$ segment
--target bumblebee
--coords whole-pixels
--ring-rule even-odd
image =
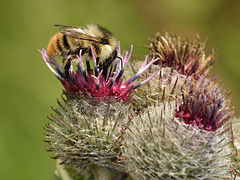
[[[87,26],[87,28],[81,28],[62,25],[53,25],[61,30],[61,31],[54,35],[50,40],[47,49],[49,57],[62,56],[63,58],[63,67],[65,75],[69,75],[69,70],[71,66],[72,60],[76,59],[77,55],[79,55],[80,50],[82,50],[81,54],[84,58],[89,59],[92,57],[91,46],[93,47],[93,52],[96,57],[96,61],[98,68],[104,72],[106,72],[107,68],[113,63],[117,56],[117,40],[113,34],[107,29],[99,25],[92,24]]]

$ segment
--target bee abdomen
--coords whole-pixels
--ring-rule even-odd
[[[54,35],[50,40],[47,48],[48,54],[50,57],[53,57],[61,54],[62,50],[61,46],[59,42],[60,39],[62,35],[60,34],[62,33],[58,33]]]

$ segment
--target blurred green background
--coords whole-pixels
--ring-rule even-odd
[[[129,49],[130,45],[134,44],[134,52],[140,59],[147,51],[144,47],[147,43],[147,37],[153,37],[155,32],[164,30],[194,37],[198,32],[203,38],[208,37],[208,53],[213,47],[218,49],[219,58],[213,70],[213,74],[218,74],[226,89],[232,92],[233,103],[237,112],[239,112],[240,98],[240,19],[240,0],[234,0],[178,0],[167,1],[153,0],[88,0],[82,1],[78,0],[25,0],[17,1],[18,0],[1,1],[0,12],[0,45],[1,57],[0,66],[1,72],[0,81],[1,85],[0,92],[1,97],[0,112],[1,123],[0,128],[0,180],[16,179],[33,180],[53,179],[55,164],[54,160],[50,159],[51,154],[44,151],[46,145],[43,141],[43,126],[48,122],[46,115],[51,113],[50,106],[56,106],[56,99],[60,97],[62,87],[46,66],[36,49],[46,48],[49,38],[58,31],[52,24],[61,24],[79,26],[84,26],[88,23],[95,23],[103,25],[113,31],[120,41],[123,49]]]

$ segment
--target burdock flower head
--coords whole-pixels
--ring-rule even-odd
[[[157,71],[155,72],[149,77],[143,81],[136,84],[134,82],[139,76],[143,72],[152,64],[158,60],[153,57],[147,65],[148,58],[146,58],[140,69],[138,71],[133,77],[129,78],[124,82],[122,77],[126,66],[130,59],[133,47],[131,46],[130,53],[126,52],[121,55],[120,52],[120,46],[119,44],[118,53],[118,61],[112,66],[107,69],[106,76],[98,69],[95,56],[92,49],[92,58],[93,68],[91,68],[90,61],[88,60],[83,61],[81,54],[81,49],[78,58],[77,69],[74,73],[73,68],[71,68],[68,78],[64,73],[62,68],[54,59],[49,57],[46,50],[40,51],[45,63],[54,74],[61,82],[65,88],[66,92],[70,93],[74,93],[87,94],[93,97],[98,97],[99,99],[103,99],[109,97],[113,98],[117,98],[125,101],[129,101],[129,97],[132,91],[148,81],[157,75]],[[84,63],[86,63],[86,69],[84,64]],[[54,69],[50,66],[53,65]]]
[[[146,96],[156,99],[159,95],[166,98],[170,98],[177,94],[179,95],[182,86],[187,79],[191,81],[192,78],[197,80],[202,77],[206,77],[209,71],[212,67],[215,61],[214,50],[211,55],[206,57],[205,48],[205,42],[202,42],[199,37],[193,41],[188,40],[174,34],[165,33],[164,35],[157,33],[155,37],[149,40],[148,48],[150,49],[150,54],[155,57],[159,60],[153,63],[157,66],[151,66],[151,70],[143,74],[145,74],[153,72],[157,70],[160,70],[159,78],[154,80],[154,83],[151,83],[151,86],[148,86],[139,90],[137,90],[138,92],[139,99]],[[150,91],[151,95],[148,95]]]
[[[198,81],[193,80],[188,82],[183,88],[182,100],[182,104],[179,106],[175,116],[178,117],[187,124],[192,124],[200,128],[209,131],[214,131],[220,128],[225,122],[229,120],[232,115],[234,114],[230,107],[230,103],[226,99],[226,95],[227,95],[226,91],[221,89],[219,85],[212,80],[208,80],[203,78]]]
[[[149,40],[149,46],[150,52],[160,59],[154,64],[158,64],[162,67],[171,67],[177,71],[181,74],[188,76],[192,76],[197,79],[201,76],[206,76],[211,68],[215,61],[214,52],[210,55],[206,57],[205,50],[204,52],[205,46],[205,42],[202,42],[199,37],[195,41],[191,41],[187,39],[184,39],[174,34],[165,33],[165,35],[162,35],[158,32],[154,38]]]
[[[148,63],[148,58],[144,61],[141,67],[133,77],[128,78],[124,81],[123,76],[125,68],[131,56],[133,47],[132,46],[130,52],[120,53],[120,45],[118,51],[118,57],[114,65],[108,68],[106,73],[102,73],[97,66],[95,56],[92,50],[92,59],[83,59],[80,52],[78,58],[77,69],[71,68],[68,76],[64,74],[62,67],[52,58],[50,58],[45,50],[40,51],[45,63],[54,74],[58,78],[65,88],[64,93],[67,99],[63,98],[62,102],[58,101],[59,107],[54,110],[55,114],[52,114],[49,118],[52,122],[45,127],[46,132],[46,140],[50,145],[47,150],[54,152],[54,157],[67,167],[74,167],[80,169],[85,169],[92,168],[92,173],[101,169],[95,167],[106,167],[120,171],[126,169],[121,162],[121,148],[123,140],[123,135],[128,127],[130,121],[129,117],[131,102],[131,93],[138,87],[155,77],[159,71],[154,72],[151,76],[140,82],[134,83],[138,76],[157,60],[153,58]]]

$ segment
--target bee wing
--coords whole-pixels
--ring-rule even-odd
[[[78,27],[69,26],[57,24],[55,24],[54,27],[64,30],[63,29],[73,28],[77,28]]]
[[[69,36],[79,39],[93,41],[99,43],[101,43],[101,38],[99,38],[83,29],[75,27],[62,25],[53,25],[56,27],[61,29],[61,33],[62,33]]]

